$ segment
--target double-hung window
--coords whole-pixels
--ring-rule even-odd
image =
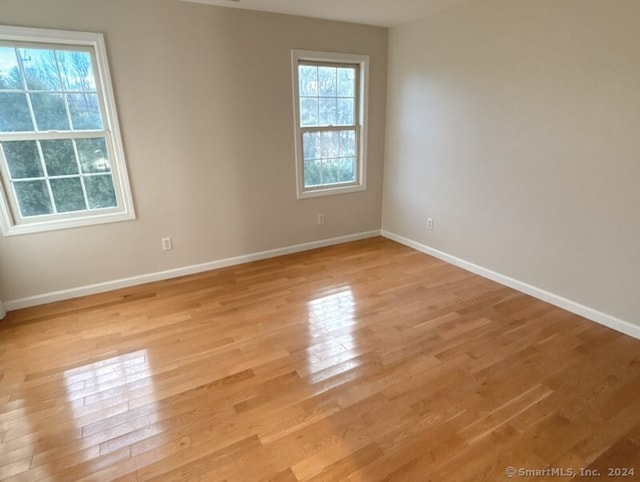
[[[297,188],[298,198],[311,197],[365,190],[366,186],[366,133],[368,66],[368,56],[293,50],[292,55],[294,86]]]
[[[5,235],[26,233],[131,219],[134,215],[122,144],[120,138],[103,37],[99,34],[0,26],[0,224]]]

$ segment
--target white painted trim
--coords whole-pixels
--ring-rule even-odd
[[[380,230],[374,230],[365,232],[348,235],[316,241],[270,250],[179,268],[94,284],[10,301],[4,303],[6,310],[10,311],[73,298],[100,293],[147,283],[175,278],[255,261],[334,245],[380,236]]]
[[[370,57],[366,55],[293,49],[291,52],[292,66],[294,125],[295,155],[296,159],[297,199],[302,199],[364,191],[367,187],[367,154],[368,132],[369,72]],[[359,66],[358,105],[358,118],[355,126],[358,148],[357,160],[358,164],[358,177],[355,183],[343,185],[330,185],[312,189],[305,189],[304,182],[304,166],[302,139],[302,130],[300,121],[298,66],[300,61],[304,61],[327,62],[338,64],[350,64]]]
[[[16,205],[12,210],[12,197],[8,181],[0,182],[0,230],[6,236],[19,235],[136,219],[135,212],[118,118],[105,41],[102,33],[45,29],[0,25],[0,38],[5,41],[14,42],[35,42],[42,44],[73,46],[87,48],[94,62],[93,66],[97,93],[103,118],[103,129],[94,131],[66,131],[59,133],[46,133],[36,132],[27,134],[15,133],[3,133],[2,138],[11,140],[22,139],[63,138],[68,139],[91,137],[105,137],[118,204],[117,208],[100,211],[86,211],[65,215],[41,216],[25,219],[20,217]],[[0,172],[0,181],[3,176]]]
[[[466,270],[531,296],[605,326],[640,340],[640,326],[631,322],[620,319],[545,290],[507,276],[459,258],[383,229],[381,233],[382,236]]]
[[[48,231],[66,229],[124,221],[135,220],[135,215],[130,212],[128,213],[119,211],[111,214],[91,214],[80,217],[72,218],[61,218],[49,221],[45,221],[36,223],[5,225],[4,236],[12,236],[44,232]]]
[[[6,315],[6,310],[2,303],[1,299],[0,301],[0,320],[4,319],[4,318]]]

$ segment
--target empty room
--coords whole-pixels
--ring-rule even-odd
[[[640,1],[629,0],[0,0],[0,481],[363,481],[638,480],[640,470]]]

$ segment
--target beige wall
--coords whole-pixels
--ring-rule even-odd
[[[633,0],[536,0],[474,0],[441,14],[391,30],[383,228],[400,235],[640,326],[640,89],[640,2]],[[425,230],[427,216],[435,218],[435,230]]]
[[[387,29],[214,7],[169,0],[0,0],[0,24],[96,31],[105,34],[137,215],[136,221],[0,239],[0,296],[5,302],[71,288],[380,228],[387,55]],[[368,188],[366,192],[297,201],[296,197],[290,52],[292,48],[367,54],[371,56]],[[175,249],[167,253],[160,250],[160,237],[173,236]],[[316,213],[325,213],[327,224],[317,227],[314,223]]]

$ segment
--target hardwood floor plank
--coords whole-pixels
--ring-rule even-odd
[[[609,467],[633,468],[640,477],[640,342],[513,290],[382,238],[375,238],[12,312],[0,324],[0,479],[12,481],[74,480],[296,481],[397,481],[504,480],[506,466],[540,469],[551,467],[589,468],[606,474]]]

